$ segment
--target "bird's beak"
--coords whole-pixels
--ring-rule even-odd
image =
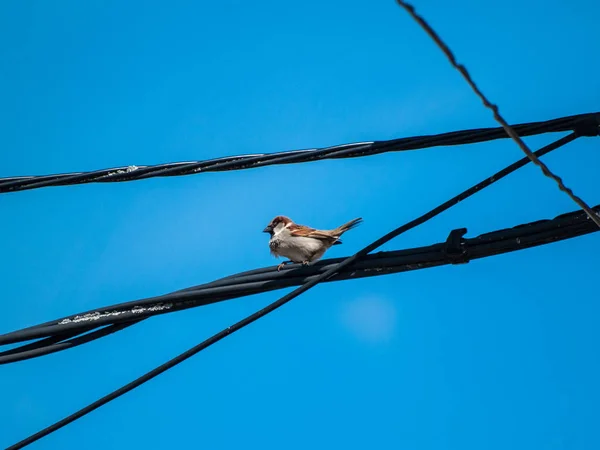
[[[265,233],[271,233],[273,230],[274,229],[270,226],[268,226],[262,231]]]

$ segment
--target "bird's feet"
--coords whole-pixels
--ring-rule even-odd
[[[285,265],[294,263],[291,260],[289,261],[285,261],[281,263],[277,266],[277,271],[279,271],[284,268]],[[307,260],[306,261],[302,261],[302,266],[307,266],[311,263]]]
[[[280,270],[284,268],[285,265],[291,263],[291,261],[285,261],[281,263],[277,266],[277,271],[279,272]]]

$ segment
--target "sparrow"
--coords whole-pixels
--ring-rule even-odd
[[[333,245],[343,244],[340,238],[343,233],[355,227],[362,222],[362,218],[356,218],[332,230],[319,230],[307,226],[296,224],[289,218],[285,216],[276,216],[263,231],[270,234],[269,246],[271,254],[276,257],[286,257],[291,261],[285,261],[278,265],[277,271],[280,271],[286,263],[292,262],[306,265],[321,258],[328,249]]]

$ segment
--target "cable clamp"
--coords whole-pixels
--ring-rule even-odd
[[[469,258],[467,250],[465,247],[465,241],[463,237],[467,232],[467,228],[459,228],[451,231],[449,234],[443,249],[443,251],[450,260],[452,264],[464,264],[469,262]]]
[[[591,118],[587,118],[576,124],[573,131],[577,133],[580,136],[588,136],[586,137],[600,136],[600,113],[595,113]]]

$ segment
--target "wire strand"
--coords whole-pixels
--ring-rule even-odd
[[[60,186],[89,183],[125,182],[155,177],[179,176],[210,172],[250,169],[269,165],[299,163],[329,159],[351,158],[376,155],[382,153],[415,150],[440,146],[464,145],[510,137],[502,127],[464,130],[433,135],[419,136],[382,141],[365,142],[339,145],[318,149],[299,150],[269,154],[240,155],[200,161],[161,164],[153,166],[130,166],[79,173],[58,174],[54,175],[0,178],[0,193],[4,193],[28,190],[51,186]],[[522,137],[552,132],[577,131],[580,135],[595,136],[599,134],[600,112],[563,117],[545,121],[520,124],[513,127]]]
[[[465,66],[458,63],[453,53],[437,33],[428,23],[423,17],[418,14],[413,6],[403,0],[396,0],[400,7],[407,11],[412,18],[417,22],[432,39],[447,57],[453,67],[458,70],[469,85],[485,106],[492,111],[495,119],[528,157],[540,168],[545,176],[555,181],[561,191],[565,192],[578,206],[582,208],[595,223],[600,227],[600,216],[591,210],[585,201],[578,196],[569,188],[564,183],[562,178],[553,173],[529,148],[521,138],[517,132],[512,128],[500,114],[498,106],[490,102],[473,80]]]

